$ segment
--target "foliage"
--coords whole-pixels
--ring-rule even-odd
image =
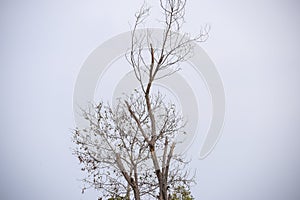
[[[170,200],[193,200],[194,198],[192,196],[190,191],[188,190],[190,189],[188,189],[183,186],[178,186],[175,190],[171,196]]]

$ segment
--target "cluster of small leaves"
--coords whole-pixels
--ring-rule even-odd
[[[194,200],[193,196],[191,194],[190,190],[184,186],[178,186],[174,191],[170,198],[170,200]]]
[[[175,188],[174,189],[173,193],[169,195],[169,200],[194,200],[194,198],[191,193],[189,188],[185,186],[179,186]],[[123,197],[116,195],[116,197],[111,197],[107,199],[109,200],[129,200],[129,197]],[[102,200],[102,198],[97,199],[100,200]]]
[[[104,107],[102,103],[98,104],[98,105],[83,112],[84,119],[88,122],[87,127],[81,130],[77,129],[74,132],[73,139],[77,146],[74,153],[78,158],[81,164],[83,165],[82,170],[87,172],[88,176],[84,180],[89,186],[101,190],[105,197],[108,197],[114,194],[126,194],[127,190],[126,182],[123,177],[122,173],[116,165],[115,162],[115,156],[117,152],[123,153],[120,140],[122,138],[126,138],[124,134],[118,131],[118,127],[114,121],[114,112],[108,107]]]
[[[126,196],[130,190],[127,181],[124,177],[124,171],[137,182],[139,187],[141,196],[156,197],[158,194],[158,189],[155,171],[151,161],[147,144],[144,137],[130,113],[127,106],[130,106],[138,119],[142,128],[147,136],[151,138],[150,121],[145,102],[143,99],[143,95],[140,91],[137,90],[131,95],[119,100],[115,107],[105,106],[101,103],[88,109],[83,111],[83,116],[87,123],[87,127],[80,130],[76,129],[73,135],[73,139],[77,147],[74,152],[82,165],[82,170],[87,172],[88,176],[84,180],[88,185],[102,191],[106,198],[116,194]],[[175,109],[175,105],[163,102],[164,98],[160,93],[151,97],[151,102],[157,121],[156,127],[159,133],[155,143],[158,153],[161,152],[158,156],[162,162],[162,155],[166,142],[174,142],[176,135],[185,133],[181,130],[184,125],[182,119]],[[177,162],[176,170],[170,171],[170,187],[175,187],[175,183],[180,182],[181,169],[179,168],[181,160],[176,160],[174,156],[174,167]],[[123,164],[123,170],[118,164],[117,156],[119,156]],[[139,172],[136,177],[133,176],[135,170]]]

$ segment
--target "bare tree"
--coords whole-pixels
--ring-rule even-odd
[[[136,19],[132,30],[131,47],[126,57],[133,70],[140,87],[131,94],[119,99],[115,106],[104,105],[102,102],[83,111],[83,117],[89,122],[89,126],[83,129],[75,129],[73,139],[77,146],[74,152],[84,167],[81,169],[88,172],[88,177],[84,180],[89,186],[101,190],[104,198],[121,199],[158,199],[162,200],[175,199],[174,194],[179,191],[188,191],[194,176],[190,176],[186,167],[188,162],[184,161],[183,156],[174,152],[176,145],[176,136],[185,134],[183,130],[185,123],[181,115],[176,109],[176,105],[166,101],[162,93],[152,93],[153,83],[157,80],[171,75],[180,69],[180,63],[187,60],[193,54],[193,42],[197,41],[201,42],[206,40],[208,35],[207,30],[203,31],[196,37],[192,37],[188,34],[178,34],[184,21],[186,0],[160,0],[160,5],[164,13],[162,43],[156,45],[150,31],[138,32],[139,25],[143,23],[149,12],[149,8],[143,6],[135,15]]]

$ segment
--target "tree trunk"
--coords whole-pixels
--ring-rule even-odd
[[[134,196],[135,200],[140,200],[140,195],[139,191],[137,187],[133,187],[134,192]]]

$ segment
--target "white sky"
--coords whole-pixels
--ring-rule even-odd
[[[192,189],[196,199],[211,200],[227,199],[234,200],[281,200],[285,199],[294,200],[300,199],[300,125],[299,66],[300,4],[297,0],[258,0],[246,1],[230,0],[226,1],[216,0],[189,0],[187,6],[185,31],[196,33],[205,22],[211,25],[211,38],[202,46],[215,63],[223,80],[226,94],[227,106],[226,120],[222,137],[211,155],[203,160],[193,159],[191,167],[197,168],[198,185]],[[80,168],[75,157],[71,155],[71,130],[75,125],[73,119],[72,98],[75,81],[81,66],[89,54],[104,41],[118,34],[129,30],[128,22],[132,22],[134,13],[143,1],[100,0],[22,1],[13,0],[0,2],[0,84],[2,95],[0,107],[1,128],[0,133],[0,199],[7,200],[23,199],[28,200],[37,199],[41,200],[96,199],[97,192],[89,191],[86,195],[81,195]],[[159,16],[156,10],[158,5],[153,3],[154,18]],[[195,144],[190,151],[197,152],[199,148]]]

